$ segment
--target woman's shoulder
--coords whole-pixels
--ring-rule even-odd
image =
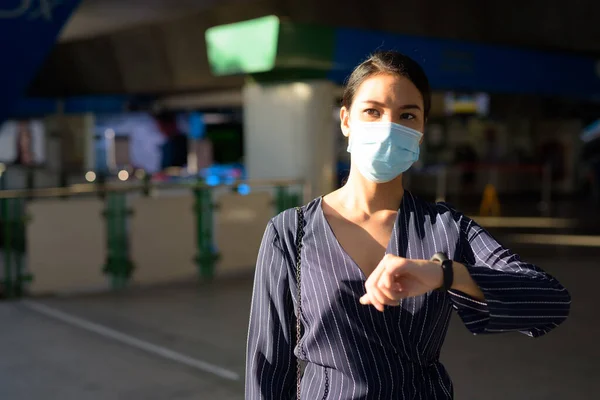
[[[464,214],[457,210],[451,203],[444,201],[437,201],[433,202],[425,200],[414,194],[406,190],[405,194],[408,199],[404,204],[412,211],[423,212],[431,217],[436,218],[441,217],[444,221],[451,222],[451,220],[458,222],[464,218]]]
[[[301,206],[287,209],[285,211],[281,212],[271,219],[270,223],[280,237],[286,238],[295,237],[298,228],[299,218],[304,219],[304,226],[314,218],[319,210],[321,202],[321,198],[319,197]],[[300,209],[301,215],[298,214],[298,208]]]

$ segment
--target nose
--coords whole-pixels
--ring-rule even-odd
[[[380,120],[383,122],[396,122],[394,116],[389,113],[384,113],[386,114],[383,114]]]

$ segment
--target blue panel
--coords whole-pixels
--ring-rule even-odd
[[[204,121],[203,115],[198,112],[192,112],[189,116],[189,136],[194,139],[201,139],[205,137],[206,131],[206,127]]]
[[[88,112],[99,113],[117,113],[124,112],[126,108],[128,100],[127,96],[83,96],[79,97],[73,97],[65,99],[64,104],[64,113],[84,113]]]
[[[46,56],[53,46],[60,30],[81,0],[1,0],[0,5],[0,52],[2,60],[0,64],[0,75],[2,83],[2,89],[0,93],[0,120],[6,117],[15,106],[18,98],[22,95]]]
[[[378,50],[397,50],[411,56],[423,66],[434,89],[445,90],[481,91],[543,95],[553,95],[592,99],[600,99],[600,74],[598,60],[588,57],[570,54],[554,53],[479,44],[449,40],[415,37],[349,29],[337,29],[336,34],[336,46],[334,56],[335,69],[330,72],[329,78],[339,83],[343,82],[351,72],[352,68],[362,61],[372,52]]]
[[[19,100],[18,100],[9,116],[12,118],[24,118],[40,116],[58,113],[58,100],[50,98],[24,98]]]

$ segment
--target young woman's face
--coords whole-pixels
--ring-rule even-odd
[[[401,76],[386,74],[379,74],[366,79],[359,87],[356,92],[350,110],[343,107],[340,114],[342,130],[345,136],[349,136],[351,121],[373,122],[377,121],[394,122],[419,131],[423,132],[425,123],[423,97],[414,84],[408,79]]]

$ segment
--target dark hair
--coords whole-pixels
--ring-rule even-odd
[[[342,105],[349,109],[354,99],[356,92],[361,84],[370,77],[380,74],[390,74],[404,77],[410,80],[420,92],[423,98],[424,108],[424,115],[427,119],[431,106],[431,89],[426,74],[420,65],[415,61],[409,57],[397,51],[379,51],[374,53],[366,60],[357,66],[353,71],[346,83],[345,89],[343,94]]]

